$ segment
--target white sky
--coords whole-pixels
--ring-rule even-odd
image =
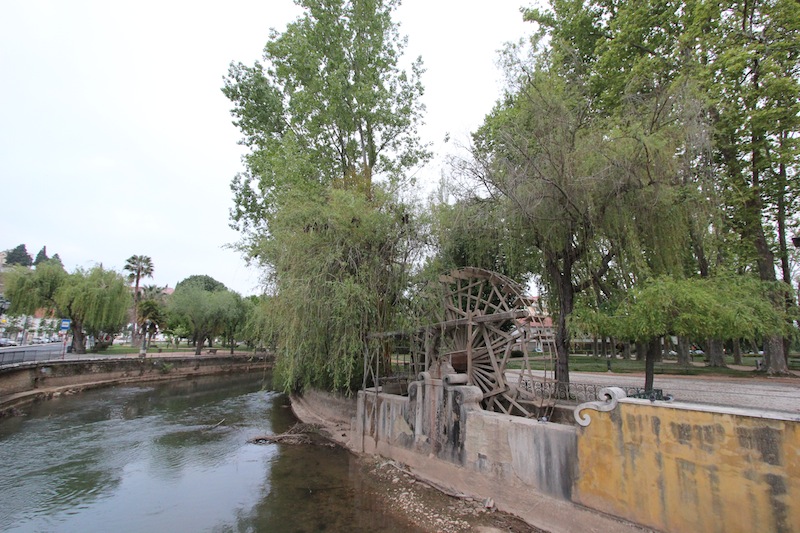
[[[144,282],[171,286],[191,275],[207,274],[244,295],[258,293],[258,271],[247,267],[238,253],[223,247],[239,237],[228,225],[228,212],[232,204],[229,182],[242,169],[238,130],[231,124],[230,103],[220,91],[230,61],[250,63],[259,58],[270,28],[281,30],[300,13],[291,0],[157,1],[118,2],[105,0],[0,0],[0,195],[0,251],[24,243],[32,257],[45,245],[49,256],[58,253],[68,270],[97,264],[121,271],[127,257],[136,254],[153,258],[155,277]],[[427,71],[423,79],[427,111],[423,139],[432,143],[438,159],[416,174],[424,186],[431,186],[441,177],[441,159],[478,127],[500,94],[501,74],[494,63],[504,42],[517,40],[533,29],[523,21],[519,9],[526,0],[406,0],[397,13],[402,34],[409,36],[408,57],[422,56]],[[442,143],[447,132],[453,137],[450,144]]]

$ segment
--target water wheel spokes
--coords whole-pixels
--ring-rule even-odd
[[[509,383],[507,375],[509,369],[528,368],[526,347],[520,344],[521,326],[520,320],[529,316],[529,301],[515,282],[500,274],[476,268],[464,268],[443,276],[445,321],[442,325],[444,339],[448,339],[449,345],[445,353],[456,371],[468,374],[468,383],[480,388],[483,393],[482,405],[485,409],[524,416],[536,416],[536,410],[519,402],[520,388]]]

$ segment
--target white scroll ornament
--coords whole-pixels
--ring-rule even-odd
[[[586,402],[578,405],[575,409],[574,416],[578,424],[584,427],[588,426],[591,420],[588,414],[582,416],[580,412],[585,409],[591,409],[602,412],[612,411],[616,407],[619,400],[626,397],[626,393],[622,388],[616,387],[607,387],[600,390],[599,396],[605,400],[599,401]]]

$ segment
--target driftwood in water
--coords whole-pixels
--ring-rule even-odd
[[[224,418],[217,423],[204,429],[207,431],[208,431],[212,430],[218,427],[225,422],[225,419]]]
[[[277,443],[288,444],[312,444],[332,447],[336,445],[329,441],[320,431],[320,425],[311,424],[297,423],[285,432],[277,435],[270,435],[255,437],[247,442],[257,444]]]

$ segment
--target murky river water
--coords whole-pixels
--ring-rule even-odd
[[[29,408],[26,416],[0,420],[0,532],[201,532],[419,531],[386,513],[361,480],[357,459],[342,449],[307,445],[247,444],[255,436],[281,433],[296,423],[285,396],[272,391],[255,375],[174,382],[160,385],[102,389],[40,403]]]

